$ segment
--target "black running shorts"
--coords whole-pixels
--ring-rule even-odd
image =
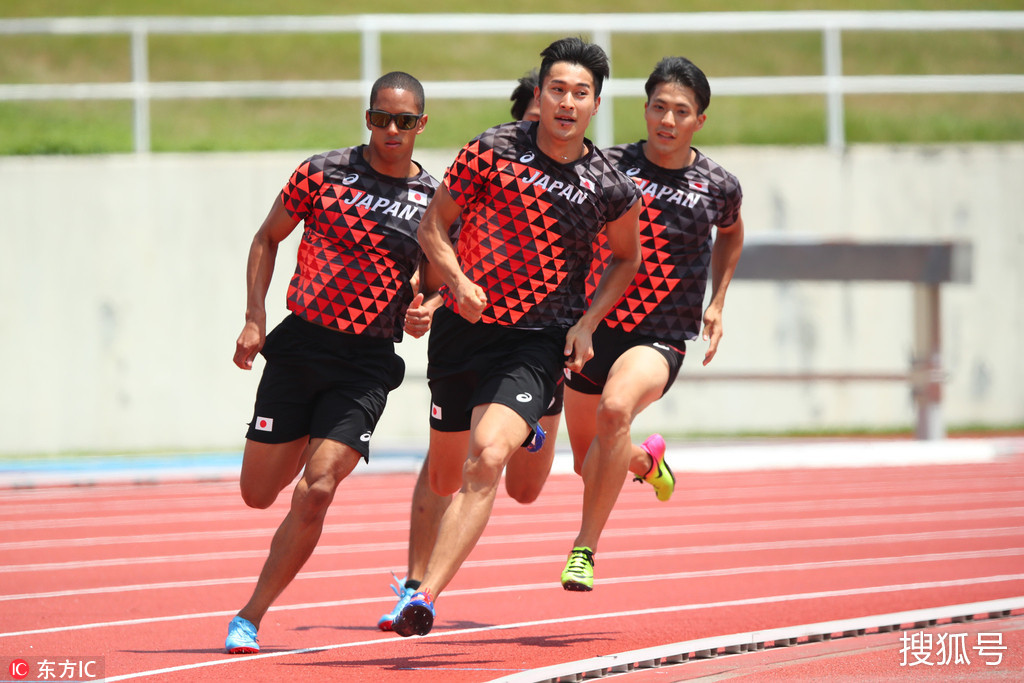
[[[544,416],[551,416],[560,415],[563,409],[564,401],[565,376],[559,376],[552,399],[544,413]],[[562,372],[568,372],[564,367]]]
[[[369,460],[369,441],[385,407],[388,393],[402,383],[405,370],[404,360],[394,352],[394,341],[351,335],[307,322],[292,313],[269,333],[262,351],[266,364],[257,392],[253,418],[245,438],[263,443],[285,443],[307,435],[312,438],[327,438],[351,446]]]
[[[659,352],[668,361],[669,377],[662,392],[662,396],[669,390],[679,373],[685,354],[685,342],[666,342],[655,337],[626,332],[616,328],[609,328],[603,321],[595,331],[592,337],[595,356],[585,364],[580,372],[567,373],[566,386],[575,391],[586,394],[595,395],[601,394],[606,383],[611,368],[617,359],[630,348],[641,346],[647,346]]]
[[[430,428],[445,432],[469,431],[472,411],[478,405],[496,403],[510,407],[531,426],[535,426],[552,405],[556,384],[561,380],[565,330],[553,328],[523,330],[495,324],[471,323],[443,306],[435,312],[428,342],[428,363],[427,376],[431,394]]]

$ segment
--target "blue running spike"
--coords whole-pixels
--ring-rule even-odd
[[[393,623],[399,614],[412,596],[416,591],[411,588],[404,587],[405,582],[398,579],[396,575],[392,574],[396,584],[389,586],[399,599],[392,611],[381,616],[377,624],[379,629],[383,631],[391,631]]]
[[[392,626],[394,632],[403,637],[418,635],[422,636],[428,634],[432,627],[435,616],[435,611],[432,597],[429,592],[418,592],[407,599]]]
[[[532,453],[537,452],[543,447],[545,441],[546,435],[544,431],[539,424],[536,424],[532,427],[534,432],[530,440],[526,445],[527,451]]]
[[[249,621],[237,615],[230,621],[225,647],[226,651],[231,654],[249,654],[258,653],[260,649],[257,640],[257,628]]]

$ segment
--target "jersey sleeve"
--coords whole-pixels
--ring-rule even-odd
[[[444,184],[450,195],[462,208],[466,208],[486,184],[493,162],[493,150],[485,135],[481,135],[464,146],[446,172],[444,179]]]
[[[623,174],[620,174],[622,180],[615,185],[609,199],[609,209],[607,222],[611,222],[620,218],[624,215],[640,200],[641,196],[640,191],[635,182]]]
[[[294,220],[303,221],[310,215],[316,191],[320,188],[324,179],[324,164],[322,155],[317,155],[307,159],[295,169],[281,193],[281,200],[285,209]]]
[[[735,223],[739,216],[742,199],[742,189],[738,180],[735,176],[729,174],[724,184],[725,201],[717,225],[723,228],[727,228]]]
[[[604,190],[603,199],[603,210],[605,223],[612,222],[622,217],[637,202],[641,200],[641,193],[635,182],[616,167],[615,161],[621,154],[621,150],[612,149],[610,154],[603,150],[598,150],[599,159],[595,163],[592,168],[595,175],[594,182]]]

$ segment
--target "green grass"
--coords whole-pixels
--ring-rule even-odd
[[[290,0],[286,5],[277,0],[178,0],[172,3],[157,3],[150,0],[91,0],[86,3],[81,0],[5,0],[0,5],[0,17],[78,16],[173,15],[220,16],[274,14],[308,15],[313,14],[482,12],[541,13],[560,11],[547,0],[519,0],[513,5],[482,5],[476,0],[437,0],[427,3],[404,0],[377,0],[370,5],[349,0]],[[733,0],[729,2],[718,0],[687,0],[685,10],[693,12],[756,10],[957,10],[1020,10],[1020,0]],[[586,5],[588,13],[622,12],[624,7],[621,0],[589,0]],[[647,12],[674,12],[680,9],[679,0],[644,0],[643,9]]]
[[[65,102],[33,103],[0,103],[0,154],[15,155],[44,154],[88,154],[133,151],[131,104],[118,102]]]
[[[364,102],[341,98],[310,100],[192,100],[151,102],[152,148],[156,151],[315,149],[349,145],[361,139]],[[359,73],[358,35],[152,36],[149,43],[150,78],[155,81],[308,79],[356,79]],[[899,95],[847,97],[846,134],[850,143],[931,143],[1024,140],[1024,95]],[[613,77],[643,78],[661,55],[682,53],[697,62],[711,77],[821,74],[822,48],[818,33],[793,33],[616,35],[611,46]],[[846,74],[1024,73],[1024,32],[849,33],[843,35],[843,66]],[[543,35],[382,35],[383,68],[408,70],[424,80],[508,80],[510,92],[516,78],[537,61],[537,52],[555,37],[576,33],[571,26],[560,26]],[[123,152],[132,150],[131,102],[0,102],[0,154],[33,154]],[[129,40],[124,36],[0,36],[0,84],[130,81]],[[825,103],[822,96],[734,97],[713,97],[707,124],[697,144],[823,144],[826,138]],[[0,17],[135,15],[331,14],[367,11],[365,5],[323,0],[294,0],[284,8],[276,1],[180,0],[169,7],[135,0],[98,0],[87,4],[70,0],[6,0],[0,6]],[[428,91],[429,126],[418,144],[430,148],[456,148],[482,129],[508,118],[507,100],[432,100]],[[820,2],[742,0],[730,3],[694,1],[686,4],[691,11],[825,9],[1021,10],[1021,0],[977,2],[967,0]],[[642,138],[642,96],[615,99],[615,143]],[[425,5],[399,0],[379,0],[372,8],[377,13],[424,11]],[[429,5],[433,12],[477,11],[477,3],[466,0],[442,0]],[[621,12],[621,0],[597,0],[587,5],[591,12]],[[553,8],[536,0],[522,0],[514,7],[521,12],[547,12]],[[676,0],[649,0],[645,11],[678,11]]]

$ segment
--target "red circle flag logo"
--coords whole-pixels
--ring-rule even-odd
[[[28,662],[22,659],[16,659],[11,662],[9,669],[9,672],[12,678],[18,680],[26,678],[28,676],[30,669]]]

